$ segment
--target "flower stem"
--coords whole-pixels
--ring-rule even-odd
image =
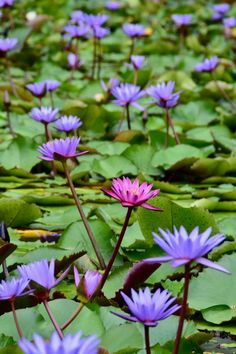
[[[17,318],[14,302],[14,300],[11,300],[10,303],[13,315],[14,320],[18,334],[21,339],[23,336],[19,323]]]
[[[84,307],[84,303],[80,303],[80,304],[77,309],[71,317],[61,326],[61,330],[65,330],[74,320],[79,314],[83,308]]]
[[[179,349],[181,338],[184,322],[186,313],[187,305],[188,292],[189,288],[190,274],[190,263],[188,263],[185,265],[185,269],[184,280],[185,278],[184,286],[184,290],[183,295],[182,304],[179,321],[177,333],[176,338],[174,345],[174,347],[173,354],[177,354],[179,353]]]
[[[54,108],[54,104],[53,93],[52,91],[49,92],[50,98],[51,107]]]
[[[171,128],[173,132],[176,143],[176,144],[180,144],[180,141],[178,136],[174,127],[173,121],[172,119],[168,108],[166,108],[166,118],[168,122],[168,123]]]
[[[10,112],[9,108],[6,108],[6,110],[7,122],[10,133],[14,139],[16,136],[16,135],[13,129],[12,122],[11,124]]]
[[[131,45],[129,55],[129,60],[130,62],[130,57],[133,55],[135,46],[135,38],[131,38]]]
[[[43,303],[50,319],[52,323],[60,338],[63,339],[63,334],[57,322],[56,321],[54,316],[50,308],[46,299],[42,301],[44,302]]]
[[[166,114],[165,118],[166,124],[166,128],[165,143],[165,148],[167,148],[169,144],[169,124],[168,113],[168,109],[166,109]]]
[[[149,331],[149,326],[144,325],[144,329],[145,341],[146,354],[151,354],[150,344]]]
[[[95,75],[96,66],[97,60],[97,40],[95,36],[93,38],[93,56],[92,71],[92,75],[91,73],[92,79],[93,79]]]
[[[2,262],[3,273],[6,280],[9,276],[9,274],[7,266],[6,259]]]
[[[213,71],[211,73],[212,79],[214,82],[217,88],[224,98],[230,105],[233,110],[236,111],[236,107],[234,103],[232,102],[230,98],[224,90],[219,84],[215,77],[215,75]]]
[[[45,134],[46,142],[48,142],[52,140],[52,136],[50,131],[48,127],[48,123],[44,123],[45,130]],[[55,162],[54,160],[52,161],[51,162],[51,175],[54,177],[57,173]]]
[[[136,69],[134,69],[134,73],[133,84],[136,85],[137,85],[138,77],[138,70]]]
[[[67,180],[69,186],[76,205],[89,237],[92,245],[97,257],[101,269],[105,269],[106,266],[100,250],[97,243],[91,228],[85,215],[79,199],[76,192],[73,182],[70,175],[67,167],[66,162],[63,162],[63,166]]]
[[[98,38],[97,42],[98,48],[98,59],[97,74],[97,79],[100,79],[101,68],[102,62],[102,49],[101,42]]]
[[[131,130],[131,122],[130,117],[129,104],[127,104],[126,107],[126,115],[127,121],[128,129]]]
[[[116,257],[118,252],[127,228],[128,224],[133,208],[134,207],[129,207],[126,215],[124,223],[122,229],[118,238],[118,240],[114,249],[112,255],[106,268],[100,283],[99,284],[98,289],[102,289],[106,281],[111,270]]]

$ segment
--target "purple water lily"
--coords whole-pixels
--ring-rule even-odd
[[[121,3],[117,1],[107,1],[105,4],[105,8],[111,11],[115,11],[121,8]]]
[[[166,256],[162,256],[154,258],[147,259],[146,262],[153,262],[153,261],[161,263],[171,261],[172,267],[176,267],[190,263],[194,262],[199,263],[203,265],[226,273],[229,273],[225,268],[209,260],[204,256],[208,254],[211,250],[222,243],[226,238],[221,234],[217,234],[211,237],[212,228],[210,227],[203,232],[204,233],[199,233],[199,227],[195,227],[189,234],[182,225],[179,230],[174,226],[174,234],[168,230],[164,231],[163,229],[159,228],[160,236],[153,232],[154,239],[158,246],[162,248],[167,254]]]
[[[75,24],[82,25],[85,21],[86,23],[85,16],[85,12],[78,10],[74,11],[73,11],[70,16],[71,18],[71,22]]]
[[[13,5],[15,0],[0,0],[0,8],[5,8],[14,6]]]
[[[33,291],[28,289],[29,280],[22,278],[13,278],[10,280],[6,281],[2,280],[0,284],[0,302],[1,300],[5,300],[14,301],[15,297],[19,297],[32,293],[32,292]]]
[[[68,62],[68,66],[69,65],[71,69],[76,70],[79,66],[79,59],[78,55],[77,55],[73,53],[69,53],[67,58]]]
[[[43,287],[49,291],[54,287],[58,285],[66,276],[69,270],[69,268],[61,274],[59,278],[57,280],[55,277],[55,259],[53,259],[49,262],[46,258],[42,260],[38,261],[30,263],[30,264],[19,266],[17,268],[19,272],[23,279],[31,281],[33,281]]]
[[[123,28],[124,33],[128,36],[132,38],[138,37],[142,37],[144,35],[145,31],[144,27],[142,25],[138,24],[124,24],[122,28]]]
[[[211,72],[217,67],[219,60],[217,56],[214,56],[208,59],[205,59],[204,61],[200,63],[195,66],[195,70],[198,72]]]
[[[160,83],[155,86],[152,86],[146,89],[146,92],[155,99],[154,103],[155,103],[159,106],[165,108],[171,108],[177,105],[180,95],[181,92],[173,93],[175,82],[171,81],[170,81],[166,83]]]
[[[113,313],[118,316],[129,321],[136,322],[141,322],[146,326],[153,327],[157,325],[160,320],[163,320],[170,316],[177,311],[180,307],[179,305],[175,305],[171,306],[176,299],[176,297],[172,297],[172,294],[167,292],[166,290],[162,291],[160,289],[156,290],[154,294],[151,294],[150,290],[147,286],[144,290],[140,289],[137,293],[134,289],[131,289],[131,298],[126,295],[125,293],[121,292],[122,297],[128,306],[130,311],[132,315],[130,316],[121,314]]]
[[[172,19],[177,26],[178,27],[185,26],[189,25],[192,19],[192,14],[175,14],[171,16]]]
[[[40,99],[44,97],[47,91],[46,86],[46,85],[45,81],[41,82],[26,85],[26,87],[34,96],[39,98]]]
[[[93,36],[97,38],[98,39],[102,39],[106,37],[106,36],[110,34],[110,30],[109,29],[97,26],[95,28],[94,26],[93,35]]]
[[[139,70],[143,65],[145,58],[145,56],[141,56],[131,55],[130,59],[131,63],[131,64],[135,70]]]
[[[71,116],[63,116],[59,119],[57,120],[56,124],[56,128],[61,131],[68,132],[75,130],[77,130],[83,123],[78,117],[70,115]]]
[[[103,91],[109,94],[110,94],[112,89],[113,89],[119,85],[119,80],[115,78],[111,78],[106,85],[103,80],[101,80],[101,84]]]
[[[122,206],[127,207],[133,207],[140,206],[147,209],[154,210],[161,210],[147,203],[146,202],[150,199],[156,196],[160,191],[160,189],[152,190],[153,185],[151,184],[149,185],[145,182],[140,185],[138,179],[135,179],[133,183],[128,177],[123,177],[123,179],[119,178],[112,180],[112,185],[110,190],[102,188],[102,191],[109,196],[118,200],[121,202]]]
[[[39,122],[46,123],[50,123],[56,120],[57,119],[58,109],[54,109],[50,107],[43,107],[39,108],[34,108],[31,110],[30,117]]]
[[[108,16],[104,14],[99,14],[95,15],[91,14],[85,14],[84,19],[85,19],[87,24],[93,29],[97,28],[95,27],[100,27],[108,20]]]
[[[214,12],[212,16],[212,19],[218,21],[222,19],[223,19],[223,18],[226,12],[227,13],[230,9],[230,5],[226,3],[221,3],[223,4],[217,4],[212,7],[212,8]]]
[[[75,157],[88,153],[84,151],[84,152],[77,153],[76,150],[80,141],[80,138],[74,137],[70,138],[68,137],[65,139],[56,139],[52,141],[50,141],[44,144],[38,148],[38,152],[41,154],[38,158],[49,161],[58,160],[63,160],[63,161],[69,158]]]
[[[17,44],[18,43],[18,39],[16,38],[0,38],[0,53],[1,55],[5,54],[9,51],[13,50]]]
[[[231,28],[236,27],[236,17],[232,17],[228,18],[225,18],[223,21],[224,27],[227,28]]]
[[[44,83],[45,83],[47,92],[52,92],[54,91],[61,85],[59,81],[55,80],[45,80]]]
[[[86,26],[82,25],[78,26],[71,24],[64,26],[64,31],[66,32],[66,36],[68,36],[74,39],[79,39],[88,35],[89,30],[88,26]]]
[[[77,287],[82,283],[83,292],[87,299],[91,298],[94,294],[102,278],[102,276],[99,272],[90,270],[86,271],[82,279],[80,277],[78,271],[76,267],[74,267],[74,276],[76,287]]]
[[[141,110],[143,110],[143,107],[137,103],[137,100],[144,96],[145,92],[141,90],[142,89],[138,86],[132,84],[126,83],[124,84],[122,83],[118,86],[117,86],[111,90],[112,95],[117,99],[112,102],[120,106],[125,106],[132,105]]]
[[[23,338],[19,341],[19,345],[24,354],[86,354],[98,354],[98,347],[100,342],[96,335],[92,335],[87,337],[82,337],[82,332],[77,332],[79,333],[73,335],[69,334],[65,335],[62,340],[57,333],[53,333],[49,341],[45,341],[40,335],[36,334],[33,335],[33,343],[27,339]]]

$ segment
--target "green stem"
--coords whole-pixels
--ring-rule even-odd
[[[48,304],[47,300],[43,300],[43,303],[50,319],[52,323],[60,338],[63,339],[63,334],[60,328],[60,327],[57,322]]]
[[[123,226],[120,234],[118,238],[118,240],[114,249],[111,257],[100,282],[98,288],[100,290],[102,289],[106,281],[111,270],[116,257],[118,252],[127,228],[128,224],[133,208],[134,207],[129,207],[127,212]]]
[[[128,129],[131,130],[131,122],[130,115],[129,104],[127,104],[126,107],[126,115],[127,121]]]
[[[180,315],[177,333],[176,338],[174,345],[174,347],[173,354],[178,354],[179,352],[179,348],[181,340],[182,331],[183,331],[184,322],[186,314],[187,306],[187,302],[189,286],[190,276],[190,263],[187,263],[185,266],[185,272],[184,276],[185,280],[184,287],[183,297]]]
[[[166,116],[170,126],[174,135],[174,136],[176,143],[176,144],[180,144],[180,141],[175,129],[174,124],[169,111],[167,107],[166,110]]]
[[[17,317],[14,303],[14,300],[11,300],[10,303],[13,315],[14,320],[18,334],[21,339],[23,336],[23,334],[20,327]]]
[[[97,60],[97,40],[95,36],[93,38],[93,56],[92,71],[92,75],[91,73],[92,79],[93,79],[95,75],[96,66]]]
[[[74,320],[79,314],[83,308],[84,307],[84,303],[80,303],[80,304],[77,309],[71,317],[61,326],[61,330],[65,330]]]
[[[150,344],[149,331],[149,326],[144,325],[144,329],[145,341],[146,354],[151,354]]]
[[[76,192],[73,182],[70,175],[67,167],[66,162],[63,162],[63,166],[67,180],[69,186],[76,205],[84,225],[90,239],[92,245],[97,257],[98,261],[100,265],[101,269],[105,269],[105,263],[100,250],[97,243],[91,228],[85,215],[79,199]]]

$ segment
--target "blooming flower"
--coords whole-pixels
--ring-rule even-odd
[[[0,41],[0,54],[4,54],[9,51],[12,51],[10,50],[14,49],[18,42],[18,39],[16,38],[1,38]]]
[[[131,104],[132,105],[141,110],[143,110],[143,107],[139,105],[136,101],[140,98],[145,94],[144,91],[141,91],[140,87],[132,84],[126,83],[124,84],[122,83],[118,86],[117,86],[111,90],[112,95],[117,99],[112,102],[120,106],[127,106]]]
[[[160,188],[152,191],[151,192],[152,184],[149,185],[145,182],[140,185],[138,179],[135,179],[133,184],[128,177],[123,177],[123,179],[118,178],[112,180],[112,185],[110,190],[102,189],[103,192],[113,198],[119,200],[124,207],[131,207],[140,206],[147,209],[154,210],[162,210],[146,203],[150,199],[156,196],[160,192]]]
[[[75,38],[80,39],[82,37],[86,36],[88,33],[89,29],[88,27],[83,25],[79,26],[73,25],[74,24],[69,24],[64,27],[65,32],[72,38]]]
[[[74,23],[81,25],[81,24],[85,22],[85,13],[82,11],[78,10],[73,12],[72,12],[70,16],[71,18],[71,22]]]
[[[171,16],[171,17],[174,22],[178,27],[185,26],[186,26],[191,22],[192,18],[192,14],[175,14]]]
[[[210,72],[214,70],[217,67],[218,63],[219,60],[217,56],[214,56],[208,59],[205,59],[204,61],[200,63],[195,66],[195,70],[198,72]]]
[[[43,80],[43,82],[40,82],[26,85],[26,88],[36,97],[41,98],[45,96],[47,90],[46,89],[46,84]]]
[[[95,15],[89,14],[85,14],[84,17],[86,21],[87,24],[93,29],[94,29],[101,26],[108,20],[108,16],[104,14],[99,14]]]
[[[50,107],[49,108],[45,107],[40,107],[42,108],[34,108],[31,110],[30,117],[39,122],[46,123],[50,123],[56,120],[57,118],[58,109],[54,109]]]
[[[95,271],[87,270],[81,281],[78,271],[76,267],[74,267],[74,275],[76,287],[78,287],[81,283],[83,292],[87,299],[88,299],[93,295],[97,288],[102,278],[102,276],[99,272]]]
[[[144,261],[151,263],[154,261],[159,263],[171,261],[172,267],[178,267],[178,266],[194,262],[196,262],[214,269],[224,272],[229,273],[225,268],[209,260],[204,256],[221,243],[226,239],[222,234],[217,234],[211,237],[210,236],[212,230],[211,226],[202,233],[199,233],[199,227],[195,227],[189,235],[185,229],[182,225],[178,231],[176,227],[174,227],[174,233],[172,233],[168,230],[165,231],[159,227],[159,231],[162,237],[157,234],[153,232],[154,239],[158,246],[162,248],[167,254],[166,256],[163,256],[147,259]]]
[[[105,8],[109,10],[113,11],[117,10],[121,8],[121,6],[120,2],[116,1],[107,1],[105,4]]]
[[[67,274],[69,270],[69,268],[61,274],[61,276],[57,279],[56,279],[54,274],[55,270],[55,259],[52,259],[49,263],[47,259],[43,259],[43,260],[38,261],[30,263],[30,264],[19,266],[17,268],[23,279],[31,281],[33,281],[43,287],[49,291],[54,287],[58,285],[65,277]]]
[[[98,346],[100,342],[95,334],[87,337],[82,337],[82,333],[81,331],[73,335],[69,334],[65,335],[61,340],[57,333],[53,333],[49,341],[45,341],[40,335],[36,334],[33,335],[34,343],[25,338],[20,339],[19,344],[20,347],[25,354],[83,354],[87,353],[92,354],[98,354]]]
[[[178,305],[169,306],[176,300],[176,297],[171,297],[172,294],[167,292],[166,290],[162,291],[159,289],[152,295],[149,288],[147,286],[144,290],[140,289],[138,293],[133,289],[131,289],[131,298],[122,292],[121,293],[124,300],[128,306],[132,316],[125,315],[114,313],[116,315],[127,320],[134,322],[140,322],[147,326],[156,326],[160,320],[164,320],[165,319],[177,311],[181,307]]]
[[[101,85],[104,92],[109,93],[111,92],[111,90],[119,85],[119,80],[115,78],[111,78],[106,85],[105,83],[102,79],[101,81]]]
[[[49,92],[51,92],[55,90],[60,86],[60,82],[59,82],[56,80],[45,80],[44,82],[46,85],[46,90]]]
[[[231,17],[229,18],[225,18],[223,21],[224,27],[227,28],[231,28],[236,27],[236,19],[235,17]]]
[[[12,7],[13,5],[15,0],[0,0],[0,8]]]
[[[75,116],[69,115],[71,116],[63,116],[59,119],[57,120],[56,124],[56,128],[61,131],[70,132],[70,131],[78,129],[83,123],[80,119]]]
[[[145,59],[145,56],[140,56],[132,55],[130,58],[131,63],[134,69],[138,70],[139,69],[143,66],[143,63]]]
[[[97,39],[101,39],[105,37],[110,34],[110,30],[109,29],[97,26],[97,27],[94,28],[93,33],[94,37],[99,38]]]
[[[84,154],[87,153],[86,151],[79,153],[76,152],[76,149],[80,141],[80,138],[74,137],[70,138],[68,137],[65,139],[57,139],[48,142],[39,147],[38,152],[42,155],[38,157],[40,158],[47,161],[60,160],[64,160],[70,158],[79,156]]]
[[[212,7],[214,12],[212,16],[212,19],[215,20],[221,20],[224,16],[224,14],[230,10],[230,5],[226,3],[221,3],[223,4],[217,4]]]
[[[32,292],[32,290],[25,290],[29,284],[29,280],[21,278],[17,279],[18,278],[13,278],[10,280],[6,281],[2,280],[0,284],[0,300],[7,300],[12,301],[17,297],[23,296]]]
[[[143,36],[145,32],[145,30],[143,26],[139,24],[124,24],[123,27],[122,27],[125,34],[132,38],[139,37]]]
[[[166,83],[160,83],[155,86],[152,86],[147,89],[146,90],[147,93],[155,99],[155,103],[161,107],[166,108],[170,108],[175,106],[178,102],[180,96],[180,92],[174,93],[173,92],[175,84],[175,82],[171,81],[170,81]]]

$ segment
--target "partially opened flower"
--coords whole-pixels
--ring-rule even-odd
[[[71,116],[67,116],[65,115],[58,119],[56,123],[56,128],[61,131],[68,132],[75,130],[77,130],[83,123],[78,117],[70,115]]]
[[[196,65],[195,68],[197,72],[212,72],[217,66],[219,62],[219,60],[217,56],[212,56],[211,58],[207,59],[206,59],[202,62]]]
[[[79,333],[73,335],[69,334],[65,335],[62,340],[57,333],[53,333],[49,341],[45,341],[40,335],[36,334],[33,335],[34,342],[29,341],[28,339],[24,338],[19,341],[19,345],[24,354],[98,354],[98,347],[100,342],[96,335],[92,335],[84,338],[82,332],[77,332]]]
[[[105,4],[105,8],[109,10],[113,11],[117,10],[121,8],[121,3],[117,1],[107,1]]]
[[[6,281],[2,280],[0,284],[0,301],[5,300],[14,301],[15,298],[18,297],[26,295],[33,292],[32,291],[28,289],[29,280],[24,278],[13,278],[10,280]]]
[[[87,153],[86,151],[78,153],[76,150],[80,141],[80,138],[74,137],[70,138],[68,137],[64,139],[57,139],[48,142],[39,147],[38,151],[41,155],[38,157],[44,160],[50,161],[57,160],[63,161],[69,158],[76,157],[84,154]]]
[[[45,81],[41,82],[26,85],[26,88],[36,97],[40,98],[40,99],[45,96],[46,92],[47,92],[46,85]]]
[[[42,260],[38,261],[30,263],[30,264],[19,266],[17,268],[19,272],[23,279],[30,281],[33,281],[38,284],[44,288],[49,292],[52,288],[56,286],[64,279],[67,274],[69,270],[69,268],[61,274],[59,278],[56,279],[55,274],[55,259],[53,259],[49,262],[46,258]]]
[[[79,59],[78,55],[77,55],[73,53],[69,53],[67,58],[69,67],[73,70],[76,70],[79,66]]]
[[[162,256],[148,259],[146,259],[146,262],[153,262],[153,261],[161,263],[171,261],[171,263],[174,268],[183,265],[195,262],[226,273],[229,273],[225,268],[209,260],[205,257],[211,250],[222,243],[226,238],[221,234],[217,234],[210,237],[212,230],[211,226],[202,233],[199,233],[199,227],[195,227],[189,234],[182,225],[179,230],[174,226],[174,234],[169,230],[164,231],[163,229],[159,228],[160,236],[153,232],[154,239],[158,246],[164,250],[167,254],[166,256]]]
[[[59,81],[55,80],[46,80],[44,81],[46,85],[46,89],[48,92],[52,92],[54,91],[61,85]]]
[[[225,13],[227,13],[230,9],[230,5],[227,3],[220,3],[222,4],[217,4],[212,7],[212,8],[214,12],[212,16],[212,19],[217,21],[222,19],[224,17]]]
[[[9,51],[13,50],[16,46],[18,42],[18,39],[16,38],[1,38],[0,41],[0,54],[3,55],[4,55]]]
[[[121,292],[121,294],[129,309],[131,313],[131,316],[121,314],[113,313],[120,317],[129,321],[136,322],[141,322],[146,326],[153,327],[157,325],[159,321],[165,319],[177,311],[181,307],[178,305],[172,305],[176,298],[171,296],[173,295],[165,290],[161,291],[160,289],[156,290],[154,294],[151,294],[150,290],[147,286],[144,290],[140,289],[137,293],[134,289],[131,289],[131,298],[126,295],[125,293]]]
[[[50,107],[46,107],[36,108],[36,107],[32,109],[30,114],[31,118],[39,122],[45,123],[47,124],[52,122],[56,120],[57,119],[58,109],[54,109]]]
[[[126,83],[124,84],[122,83],[118,86],[114,87],[111,91],[112,95],[117,99],[113,101],[113,102],[120,106],[125,106],[132,105],[141,110],[143,110],[143,107],[137,103],[137,100],[144,96],[145,92],[141,90],[142,89],[138,86],[132,84]]]
[[[135,70],[139,70],[143,65],[145,58],[145,56],[140,56],[132,55],[130,58],[131,63],[133,67]]]
[[[85,14],[84,19],[85,19],[87,24],[93,29],[97,27],[99,27],[103,25],[108,20],[108,16],[104,14],[99,14],[95,15],[91,14]]]
[[[89,30],[88,26],[83,26],[85,25],[78,26],[71,24],[64,26],[64,30],[68,36],[74,39],[79,39],[86,36],[88,34]]]
[[[101,80],[101,84],[103,91],[109,94],[111,93],[112,89],[116,88],[119,84],[119,80],[115,78],[111,78],[106,85],[103,80]]]
[[[231,28],[236,27],[236,17],[232,17],[228,18],[225,18],[223,21],[224,27],[227,28]]]
[[[128,36],[132,38],[142,37],[144,35],[145,31],[144,27],[142,25],[138,24],[131,24],[127,23],[129,24],[124,24],[122,28],[123,28],[124,33]]]
[[[157,84],[156,86],[151,86],[145,90],[147,93],[155,99],[154,103],[155,103],[159,106],[165,108],[171,108],[177,105],[181,92],[173,93],[175,82],[171,81],[170,81],[166,83],[165,82]]]
[[[74,23],[79,24],[77,25],[82,25],[85,21],[85,12],[84,12],[80,10],[75,10],[77,11],[73,11],[70,16],[71,18],[71,22]]]
[[[109,29],[97,26],[95,28],[94,26],[93,35],[93,36],[99,39],[103,39],[104,38],[108,35],[110,34],[110,30]]]
[[[76,287],[81,287],[81,289],[80,289],[85,297],[88,299],[92,297],[97,289],[100,282],[102,278],[102,276],[98,271],[94,271],[90,270],[86,271],[86,272],[82,278],[80,278],[78,271],[76,267],[74,267],[74,276]]]
[[[103,192],[111,197],[116,199],[121,202],[122,206],[132,208],[138,206],[148,209],[155,210],[162,210],[146,203],[150,199],[156,196],[160,191],[160,189],[152,190],[153,185],[151,184],[149,185],[145,182],[140,185],[138,179],[135,179],[133,183],[131,181],[128,177],[123,177],[123,179],[118,178],[112,180],[112,185],[110,190],[102,189]]]
[[[173,20],[177,27],[185,26],[189,25],[192,19],[192,14],[175,14],[171,16],[172,20]]]

